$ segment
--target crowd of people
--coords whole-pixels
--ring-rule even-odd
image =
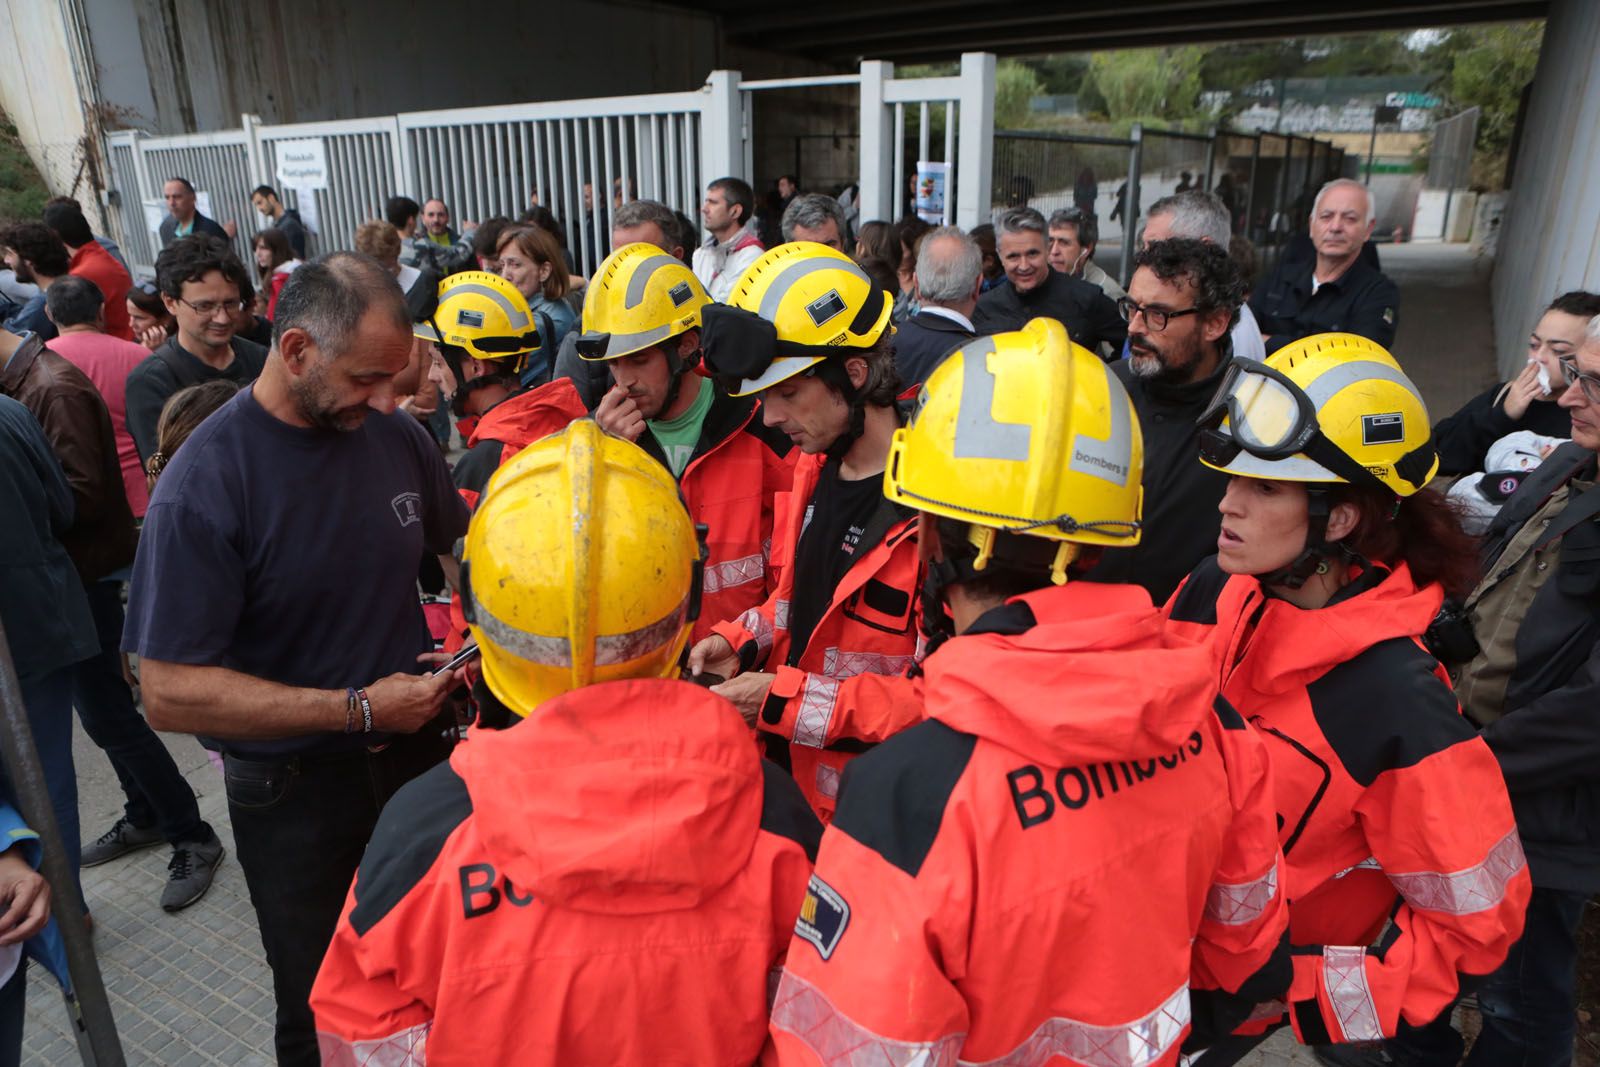
[[[1378,264],[1370,193],[1345,179],[1319,190],[1303,235],[1257,280],[1225,200],[1194,185],[1150,205],[1129,278],[1098,267],[1093,210],[1009,208],[972,232],[916,219],[864,222],[785,175],[772,212],[735,176],[707,185],[699,224],[620,185],[608,211],[611,251],[584,278],[548,208],[456,227],[444,201],[393,197],[344,250],[311,257],[306,227],[269,186],[257,188],[252,270],[174,177],[153,282],[139,282],[71,200],[0,230],[13,299],[0,335],[1,617],[72,868],[168,845],[167,911],[201,899],[225,854],[157,731],[193,735],[216,762],[274,990],[278,1063],[1231,1064],[1285,1027],[1325,1064],[1458,1065],[1465,1052],[1451,1012],[1474,995],[1483,1023],[1465,1061],[1473,1067],[1571,1062],[1578,924],[1599,879],[1593,710],[1600,695],[1600,295],[1563,293],[1531,329],[1527,370],[1435,423],[1394,346],[1400,293]],[[8,783],[0,807],[0,949],[49,936],[48,894]],[[81,841],[71,743],[72,710],[113,766],[127,803],[112,827]],[[19,1049],[25,964],[0,986],[0,1064]]]

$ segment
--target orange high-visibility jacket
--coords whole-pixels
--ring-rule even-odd
[[[1442,668],[1418,642],[1443,601],[1437,584],[1418,588],[1405,564],[1365,571],[1322,609],[1306,610],[1264,594],[1257,579],[1224,574],[1213,557],[1194,571],[1165,608],[1172,626],[1210,637],[1221,673],[1221,693],[1259,730],[1270,757],[1286,869],[1296,973],[1287,1016],[1300,1040],[1311,1045],[1392,1037],[1400,1018],[1421,1027],[1456,999],[1460,974],[1486,975],[1498,966],[1521,933],[1531,884],[1501,773],[1492,753],[1462,716]]]
[[[927,721],[904,731],[852,764],[836,819],[827,830],[776,996],[772,1022],[777,1061],[785,1065],[871,1063],[1054,1065],[1173,1064],[1191,1024],[1224,1034],[1246,1016],[1255,1000],[1281,995],[1291,977],[1277,838],[1262,742],[1217,695],[1210,651],[1169,634],[1145,591],[1136,587],[1074,582],[1011,600],[927,656]]]
[[[770,985],[788,945],[821,829],[789,777],[759,758],[743,721],[728,702],[684,681],[636,680],[597,684],[548,701],[509,730],[478,732],[443,764],[402,789],[383,811],[311,995],[324,1063],[331,1066],[655,1064],[749,1066],[765,1044]]]
[[[701,612],[690,637],[693,643],[711,634],[713,623],[735,618],[764,602],[772,590],[768,561],[773,525],[773,501],[778,494],[787,491],[793,480],[794,449],[786,435],[764,426],[756,399],[729,397],[719,388],[705,417],[699,443],[678,481],[693,522],[707,526],[707,558],[704,574]],[[654,435],[646,429],[636,442],[665,468],[671,469]],[[701,379],[691,376],[684,387],[694,387]]]
[[[883,500],[859,543],[858,556],[837,587],[804,648],[791,647],[788,611],[796,583],[814,579],[795,573],[792,565],[811,501],[827,458],[819,454],[797,460],[791,490],[776,497],[771,562],[778,579],[770,598],[737,618],[716,624],[711,631],[725,637],[741,658],[742,669],[765,669],[777,675],[756,726],[788,742],[792,772],[813,808],[826,823],[835,809],[842,769],[856,754],[920,719],[917,701],[876,698],[867,678],[841,700],[841,682],[863,675],[904,675],[919,651],[920,589],[924,571],[918,554],[915,513]]]

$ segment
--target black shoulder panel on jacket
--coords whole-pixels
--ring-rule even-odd
[[[806,801],[794,779],[770,760],[761,759],[763,777],[763,803],[760,821],[761,830],[786,838],[801,845],[811,863],[815,863],[823,829],[822,825]]]
[[[1177,593],[1169,617],[1175,621],[1212,625],[1217,623],[1216,605],[1219,597],[1229,578],[1220,568],[1215,555],[1206,558],[1192,571]]]
[[[936,838],[948,800],[971,757],[977,738],[932,719],[903,731],[851,762],[845,772],[833,825],[915,878]]]
[[[436,766],[402,787],[386,805],[360,863],[354,889],[355,903],[349,919],[358,936],[363,936],[384,917],[420,882],[439,856],[447,839],[472,813],[471,799],[463,781],[447,763]]]
[[[1219,693],[1213,702],[1213,710],[1220,724],[1227,730],[1244,730],[1246,725],[1245,721],[1238,711]]]
[[[1474,737],[1476,732],[1462,715],[1452,691],[1434,674],[1435,660],[1407,637],[1384,640],[1331,670],[1306,688],[1314,717],[1346,771],[1365,788],[1384,772],[1417,764],[1429,756]]]
[[[480,495],[486,490],[488,482],[500,465],[505,446],[503,442],[491,439],[486,439],[473,446],[456,462],[453,472],[453,483],[458,490],[466,490]]]

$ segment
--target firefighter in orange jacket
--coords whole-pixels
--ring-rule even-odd
[[[311,996],[325,1064],[741,1065],[755,1062],[765,1042],[770,980],[788,945],[821,829],[791,779],[761,760],[738,713],[724,700],[675,677],[697,606],[701,562],[694,529],[668,473],[639,449],[585,420],[530,446],[497,472],[467,534],[461,576],[489,696],[526,719],[503,731],[479,731],[444,763],[400,791],[381,815]]]
[[[565,378],[524,391],[519,376],[528,354],[541,346],[535,319],[521,293],[506,279],[483,271],[468,271],[449,276],[439,284],[435,309],[413,329],[417,337],[441,346],[462,384],[451,402],[467,452],[454,464],[453,481],[470,508],[475,508],[493,473],[529,443],[560,430],[588,412],[572,383]],[[468,630],[459,593],[451,593],[450,627],[445,639],[444,650],[454,652],[464,645]]]
[[[636,443],[677,477],[692,519],[708,529],[703,605],[691,641],[702,639],[716,621],[735,617],[765,601],[770,591],[767,557],[774,496],[788,487],[793,478],[790,439],[763,424],[755,398],[733,398],[703,375],[693,373],[699,361],[701,309],[711,302],[692,270],[651,244],[635,243],[618,248],[602,264],[586,290],[582,334],[575,343],[582,359],[607,362],[614,383],[594,413],[600,428]]]
[[[1375,1041],[1404,1031],[1407,1041],[1431,1042],[1412,1031],[1449,1012],[1463,975],[1488,975],[1521,933],[1531,885],[1504,784],[1493,754],[1461,715],[1443,670],[1420,642],[1450,585],[1471,587],[1475,553],[1439,493],[1424,488],[1438,465],[1423,399],[1386,350],[1364,338],[1328,333],[1280,349],[1264,363],[1237,359],[1201,422],[1201,460],[1233,476],[1222,500],[1219,554],[1196,569],[1166,607],[1173,625],[1209,635],[1219,657],[1223,695],[1260,729],[1270,754],[1287,876],[1295,970],[1286,1019],[1302,1042],[1317,1045]],[[1328,1050],[1332,1062],[1367,1062],[1363,1051]],[[1457,1062],[1458,1042],[1436,1062]]]
[[[892,302],[848,256],[816,243],[794,242],[772,249],[751,265],[736,285],[729,305],[710,304],[703,310],[705,362],[736,397],[760,392],[765,423],[784,432],[801,451],[790,490],[776,498],[771,563],[779,574],[771,597],[737,618],[721,622],[690,652],[690,669],[729,678],[714,689],[734,702],[753,724],[773,737],[768,754],[786,764],[825,823],[835,807],[842,768],[856,754],[921,717],[916,701],[872,699],[874,677],[904,675],[920,646],[916,594],[922,578],[912,511],[885,500],[879,488],[892,436],[900,424],[889,322]]]
[[[1070,343],[1060,323],[1039,318],[1020,331],[969,342],[934,370],[910,426],[896,434],[884,483],[889,498],[921,508],[921,541],[931,558],[925,613],[945,613],[954,634],[925,659],[928,718],[856,760],[834,821],[827,830],[776,996],[772,1024],[778,1063],[808,1065],[845,1063],[1174,1064],[1190,1030],[1227,1032],[1259,1000],[1280,994],[1290,975],[1274,815],[1262,743],[1217,693],[1208,647],[1173,636],[1142,588],[1080,581],[1100,547],[1138,542],[1143,448],[1135,411],[1122,385],[1097,356]]]

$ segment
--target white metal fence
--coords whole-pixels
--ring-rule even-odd
[[[608,249],[612,205],[637,198],[657,199],[695,220],[704,183],[725,175],[749,176],[748,102],[751,91],[808,83],[861,85],[861,218],[894,218],[901,213],[892,189],[907,190],[904,133],[908,106],[920,123],[920,160],[938,159],[949,164],[945,217],[970,227],[988,217],[994,58],[977,54],[964,57],[960,74],[949,78],[893,79],[891,64],[863,62],[860,75],[742,84],[736,71],[715,71],[699,91],[432,111],[384,117],[266,127],[247,114],[237,130],[166,138],[123,130],[108,136],[111,223],[136,270],[151,274],[159,245],[156,229],[165,213],[161,186],[172,176],[186,177],[202,195],[202,210],[216,220],[237,224],[236,248],[248,264],[252,237],[260,222],[249,200],[256,185],[271,185],[312,224],[312,254],[350,247],[357,225],[380,215],[390,195],[443,199],[456,221],[520,215],[536,198],[563,222],[567,247],[582,274],[591,273]],[[327,163],[325,188],[299,191],[277,178],[280,144],[318,140]],[[931,140],[934,116],[943,117],[942,144]]]

